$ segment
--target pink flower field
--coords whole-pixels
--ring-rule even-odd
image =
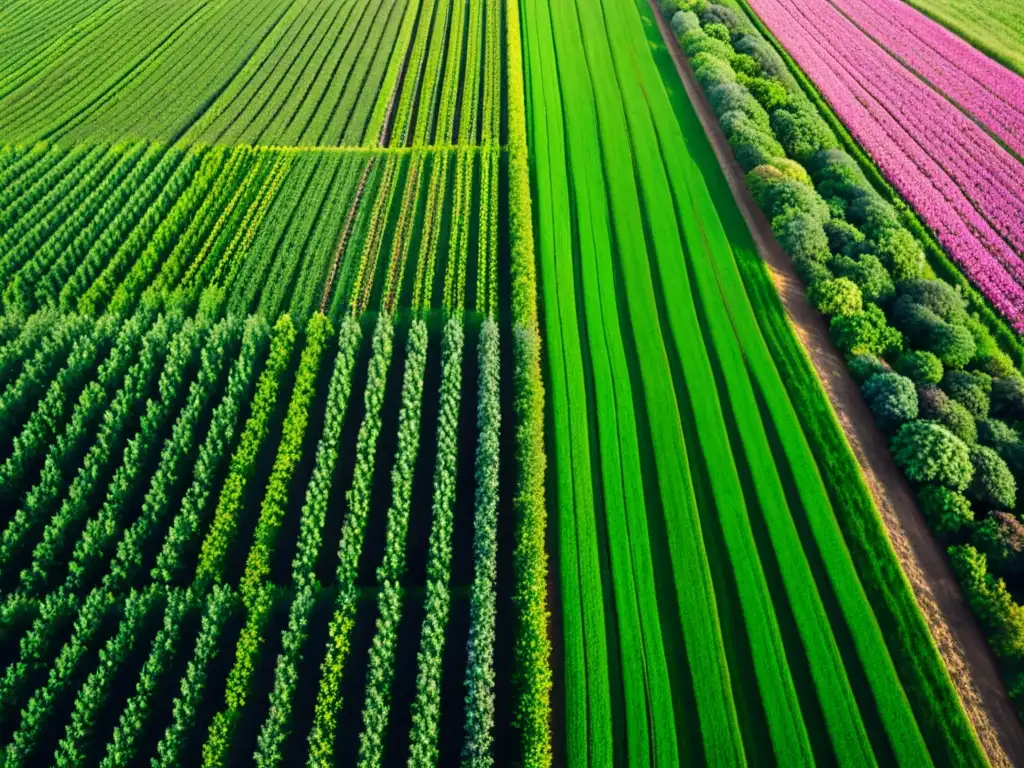
[[[811,79],[854,136],[932,230],[965,273],[1020,332],[1024,332],[1024,168],[1018,157],[1024,155],[1024,80],[995,63],[923,15],[897,0],[752,0],[750,4]]]

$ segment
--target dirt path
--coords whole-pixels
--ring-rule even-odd
[[[727,141],[670,28],[653,0],[649,0],[662,36],[757,247],[769,270],[791,323],[810,358],[873,495],[892,544],[967,713],[993,766],[1024,765],[1024,731],[1001,680],[995,661],[964,598],[942,548],[929,531],[910,486],[894,464],[882,433],[877,429],[858,388],[849,375],[840,353],[832,344],[824,319],[808,302],[790,262],[776,240],[767,221],[744,185],[742,170],[735,161]]]

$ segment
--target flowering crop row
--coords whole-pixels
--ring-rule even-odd
[[[1024,79],[1008,70],[917,10],[897,0],[840,0],[836,7],[889,52],[958,105],[973,118],[994,134],[1020,157],[1024,157]]]
[[[752,0],[752,6],[807,73],[849,129],[938,238],[965,273],[1019,332],[1024,330],[1024,166],[953,105],[879,47],[825,0],[797,6],[787,0]]]

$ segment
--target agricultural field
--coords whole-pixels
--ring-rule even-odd
[[[1024,78],[1007,70],[899,0],[849,0],[842,2],[791,3],[786,0],[751,0],[750,5],[810,78],[846,126],[936,236],[953,259],[1018,333],[1024,332]]]
[[[494,754],[548,751],[546,619],[541,388],[530,242],[510,235],[530,209],[523,134],[507,127],[506,10],[478,2],[105,3],[84,1],[65,8],[40,1],[4,10],[0,78],[3,280],[0,351],[0,654],[0,746],[3,765],[174,765],[489,764]]]
[[[838,226],[841,189],[825,203],[784,136],[754,139],[777,122],[736,88],[779,99],[802,88],[791,75],[775,88],[732,49],[733,21],[753,36],[752,7],[684,0],[660,8],[643,0],[255,0],[26,0],[0,10],[0,758],[3,766],[488,765],[1004,764],[973,715],[978,706],[918,602],[862,470],[763,260],[760,247],[677,70],[680,41],[723,124],[757,145],[762,186],[751,189],[801,273],[821,267],[807,295],[840,326],[835,339],[859,381],[900,466],[944,509],[955,569],[972,603],[1011,599],[986,570],[986,546],[965,536],[1014,504],[1021,450],[1014,356],[999,347],[1013,331],[966,282],[947,294],[890,271],[925,252],[884,201],[866,206],[879,231]],[[919,33],[917,13],[903,9],[899,29],[878,22],[896,3],[856,0],[860,25],[974,130],[946,158],[949,173],[969,173],[970,226],[1016,249],[1016,202],[1002,194],[1018,181],[997,152],[1018,161],[1021,113],[985,60],[955,47],[961,71],[939,65],[957,40]],[[948,252],[1012,324],[1019,280],[1006,259],[1003,304],[967,267],[984,262]],[[840,236],[865,246],[840,263],[822,256]],[[711,93],[706,74],[730,78],[730,91]]]
[[[909,0],[909,4],[931,17],[994,59],[1024,76],[1024,9],[1018,4],[1002,2],[998,0],[987,0],[968,2],[964,0]]]

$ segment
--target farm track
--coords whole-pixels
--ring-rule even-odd
[[[835,410],[836,418],[860,464],[886,527],[893,551],[897,554],[936,644],[955,683],[966,710],[993,766],[1020,763],[1024,737],[991,655],[943,555],[928,528],[902,475],[895,468],[886,445],[818,314],[807,301],[791,263],[778,244],[769,225],[744,185],[743,176],[712,110],[666,22],[652,2],[655,20],[680,78],[715,151],[715,155],[762,258],[768,266],[789,319]]]

